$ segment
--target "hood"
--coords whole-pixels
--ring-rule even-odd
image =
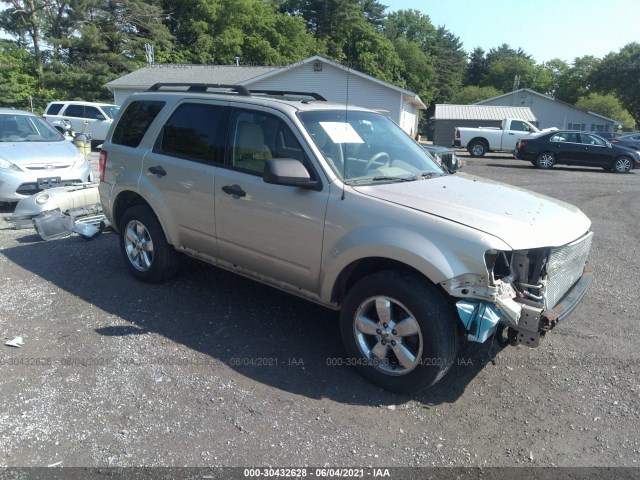
[[[430,179],[380,185],[354,186],[355,191],[383,200],[401,205],[462,224],[499,238],[516,250],[564,245],[578,238],[589,230],[591,222],[578,208],[564,202],[536,193],[479,177],[459,173],[455,175],[446,175]]]
[[[0,142],[0,156],[8,161],[17,165],[36,164],[70,164],[77,160],[79,152],[77,148],[70,142],[66,140],[51,142]]]

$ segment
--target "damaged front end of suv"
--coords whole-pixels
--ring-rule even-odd
[[[511,345],[523,344],[530,347],[538,347],[541,338],[576,307],[592,282],[592,269],[585,264],[592,242],[593,232],[588,232],[573,242],[559,247],[549,247],[510,251],[488,250],[485,254],[486,276],[469,274],[460,276],[441,283],[442,287],[453,297],[462,298],[456,302],[458,314],[464,326],[468,340],[483,343],[498,330],[501,340],[507,340]],[[503,338],[502,332],[506,332],[507,339]]]

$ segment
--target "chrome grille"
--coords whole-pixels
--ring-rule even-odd
[[[547,266],[547,272],[548,276],[545,297],[545,309],[553,308],[582,275],[588,254],[591,247],[593,232],[590,232],[579,239],[567,245],[551,249]]]
[[[441,153],[443,154],[438,154],[438,156],[443,165],[451,165],[453,158],[453,153]]]
[[[69,168],[71,164],[64,164],[62,165],[28,165],[24,167],[28,169],[31,170],[54,171],[53,170]]]

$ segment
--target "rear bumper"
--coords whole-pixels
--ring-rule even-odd
[[[453,140],[452,145],[453,147],[457,147],[460,148],[461,146],[461,141],[459,140]]]
[[[536,160],[537,156],[535,153],[527,152],[527,151],[516,148],[513,152],[513,156],[518,159],[528,161]]]

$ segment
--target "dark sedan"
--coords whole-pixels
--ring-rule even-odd
[[[640,134],[630,134],[626,135],[623,135],[610,140],[611,143],[622,146],[634,149],[640,151]]]
[[[519,140],[513,155],[519,159],[530,161],[533,165],[539,168],[548,169],[557,164],[575,165],[599,167],[621,173],[627,173],[633,168],[640,168],[640,152],[621,146],[612,144],[597,135],[586,132],[572,131],[555,131],[551,132],[545,132],[537,136]]]

